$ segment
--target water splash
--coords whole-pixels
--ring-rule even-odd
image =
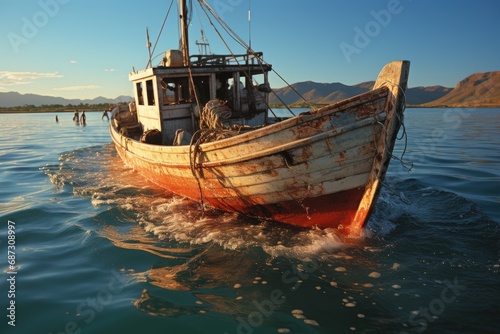
[[[58,165],[48,165],[42,168],[58,191],[62,191],[66,186],[70,186],[74,195],[90,198],[92,205],[99,207],[114,207],[129,214],[129,220],[134,222],[146,232],[154,235],[158,241],[170,242],[191,247],[204,247],[214,245],[232,251],[259,248],[274,259],[280,256],[299,259],[311,259],[338,252],[344,248],[357,245],[345,243],[334,229],[302,229],[250,218],[238,214],[211,210],[202,210],[199,204],[188,199],[177,196],[145,180],[131,169],[124,167],[111,144],[80,149],[62,154]],[[400,220],[415,221],[417,225],[419,220],[446,220],[450,215],[449,209],[441,218],[438,209],[447,204],[459,217],[477,217],[477,207],[471,202],[454,194],[430,187],[414,179],[402,179],[388,177],[387,182],[392,187],[391,191],[383,189],[360,242],[363,246],[363,239],[377,239],[386,237],[398,229]],[[428,205],[433,198],[439,198],[440,206]],[[400,196],[404,196],[408,201],[402,202]]]

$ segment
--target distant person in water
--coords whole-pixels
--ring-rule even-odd
[[[86,118],[85,111],[83,111],[81,116],[80,117],[81,122],[82,124],[86,124]]]
[[[103,120],[106,116],[107,120],[109,120],[108,111],[109,110],[104,109],[103,111],[102,118]]]
[[[76,109],[74,113],[74,115],[73,120],[78,123],[79,121],[79,116],[78,109]]]
[[[56,123],[60,122],[59,121],[57,114],[55,117]]]

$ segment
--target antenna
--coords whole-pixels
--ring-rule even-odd
[[[201,29],[201,41],[196,40],[196,45],[198,45],[198,49],[200,54],[203,55],[207,55],[211,54],[210,45],[203,29]]]
[[[248,0],[248,21],[249,39],[249,47],[251,50],[251,0]]]
[[[148,66],[152,65],[152,57],[151,48],[151,44],[149,36],[149,32],[148,28],[146,28],[147,42],[146,47],[147,45],[149,57],[148,64],[146,67],[150,67]]]

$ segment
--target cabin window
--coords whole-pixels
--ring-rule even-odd
[[[146,81],[146,85],[147,97],[148,105],[155,105],[154,95],[153,82],[152,80],[148,80]]]
[[[221,100],[228,100],[230,93],[229,88],[230,90],[230,80],[232,84],[232,75],[230,74],[221,74],[216,76],[216,98],[220,99]]]
[[[243,79],[236,75],[232,78],[228,79],[228,87],[229,85],[228,94],[228,99],[229,105],[234,111],[239,112],[244,110],[245,108],[241,107],[244,105],[248,106],[247,99],[247,91],[244,84],[241,80]]]
[[[252,77],[251,88],[249,91],[249,97],[250,109],[261,110],[266,110],[267,108],[268,94],[272,91],[267,81],[267,74],[257,74]]]
[[[187,102],[189,101],[188,78],[164,78],[161,83],[162,87],[163,97],[163,105],[171,104],[175,104]]]
[[[198,99],[202,105],[203,105],[208,102],[211,98],[210,93],[210,77],[208,76],[197,76],[193,78],[195,88]]]
[[[251,85],[255,88],[253,89],[259,89],[259,86],[267,84],[266,83],[266,78],[264,74],[254,74],[251,79],[252,81]]]
[[[140,105],[144,105],[144,100],[143,93],[142,82],[138,82],[137,84],[136,82],[136,89],[138,104]]]
[[[248,77],[244,76],[244,73],[235,73],[234,76],[224,81],[229,88],[222,92],[217,91],[218,96],[223,96],[224,92],[228,92],[226,96],[230,107],[236,112],[240,112],[244,114],[253,113],[260,111],[265,111],[267,108],[267,96],[270,90],[266,82],[266,78],[264,74],[256,74],[252,77]]]

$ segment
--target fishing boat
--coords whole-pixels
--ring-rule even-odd
[[[351,238],[361,234],[375,203],[391,159],[396,138],[402,122],[410,61],[393,61],[384,66],[370,91],[335,103],[285,118],[273,117],[269,105],[269,96],[273,93],[268,76],[273,67],[263,60],[263,54],[248,47],[244,53],[190,55],[188,39],[188,5],[182,0],[180,4],[181,36],[180,50],[167,50],[159,64],[154,66],[149,62],[145,69],[130,73],[129,78],[133,85],[135,102],[114,108],[110,125],[110,133],[118,154],[125,163],[147,179],[179,195],[200,202],[204,207],[239,213],[251,217],[308,228],[335,228]],[[204,1],[199,0],[205,11],[222,22],[221,18]]]

